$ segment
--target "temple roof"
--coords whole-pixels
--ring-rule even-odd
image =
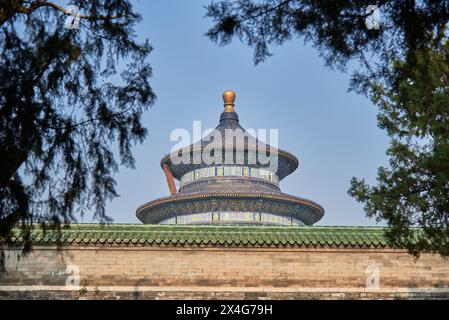
[[[38,227],[30,233],[33,245],[82,245],[119,246],[181,246],[185,247],[198,246],[239,247],[334,247],[357,248],[378,248],[388,247],[386,238],[384,233],[386,229],[381,227],[337,227],[333,226],[325,227],[290,227],[210,226],[156,225],[114,224],[104,225],[94,224],[72,224],[69,229],[63,229],[59,235],[56,231],[49,231],[45,233]],[[21,245],[20,229],[13,229],[13,237],[10,244]]]
[[[136,212],[138,219],[145,223],[158,223],[163,220],[182,215],[187,214],[206,212],[229,211],[243,211],[268,213],[295,218],[307,225],[311,225],[321,219],[324,214],[324,209],[318,204],[310,200],[301,198],[278,192],[242,192],[229,190],[220,192],[213,191],[186,193],[180,193],[151,201],[139,207]]]
[[[257,147],[267,152],[272,152],[278,156],[278,166],[276,174],[281,180],[296,170],[299,164],[298,160],[295,156],[288,152],[274,147],[260,141],[255,137],[250,134],[240,125],[238,116],[234,109],[235,92],[231,91],[223,92],[224,110],[220,117],[220,121],[214,132],[209,133],[207,136],[189,146],[185,147],[165,156],[161,161],[161,167],[168,165],[175,179],[180,179],[182,175],[193,170],[209,166],[203,162],[196,164],[191,162],[187,164],[174,164],[171,160],[172,157],[182,150],[189,151],[191,154],[195,151],[200,151],[215,146],[219,146],[224,151],[226,145],[226,129],[236,130],[240,130],[253,140],[245,139],[241,148],[234,146],[233,151],[235,152],[240,151],[244,153],[246,159],[248,152],[255,151]],[[219,142],[214,140],[214,135],[218,132],[222,138]],[[263,167],[263,165],[258,163],[249,166],[259,167]]]

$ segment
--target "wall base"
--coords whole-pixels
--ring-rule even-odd
[[[198,299],[237,300],[266,300],[289,299],[322,300],[357,299],[449,299],[449,288],[406,288],[384,289],[344,288],[269,288],[251,287],[245,288],[197,287],[143,287],[121,286],[79,287],[53,286],[0,286],[0,299],[59,299],[64,300],[68,299],[93,300],[166,300],[181,299],[194,300]]]

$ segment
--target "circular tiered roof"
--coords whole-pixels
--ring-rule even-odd
[[[235,93],[227,90],[223,95],[224,111],[220,117],[220,122],[213,132],[194,144],[171,153],[160,160],[173,195],[151,201],[138,208],[136,215],[142,222],[154,224],[161,223],[222,224],[256,224],[310,225],[321,219],[325,210],[315,202],[282,193],[279,187],[279,182],[298,168],[298,160],[294,155],[259,141],[248,133],[240,124],[238,116],[234,109]],[[201,155],[206,151],[214,156],[221,152],[221,161],[207,162]],[[229,145],[229,132],[238,132],[245,137],[240,144],[234,143],[234,137]],[[271,158],[276,160],[276,166],[262,162],[257,156],[260,151]],[[177,192],[173,179],[181,181],[181,188]],[[229,162],[225,157],[231,153],[233,161]],[[178,160],[184,154],[183,162]]]

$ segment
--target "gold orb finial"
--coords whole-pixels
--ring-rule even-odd
[[[235,104],[234,104],[236,96],[236,94],[235,92],[231,90],[227,90],[222,94],[224,104],[225,112],[234,112],[234,108]]]

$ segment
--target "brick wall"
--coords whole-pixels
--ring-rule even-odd
[[[127,298],[136,296],[135,292],[140,292],[139,296],[146,298],[178,296],[183,291],[185,298],[199,291],[199,297],[216,296],[216,292],[230,293],[230,297],[313,297],[341,298],[356,297],[368,297],[373,294],[388,297],[407,297],[418,293],[444,296],[449,297],[449,263],[436,255],[424,254],[416,261],[405,252],[388,249],[274,248],[209,248],[90,246],[66,246],[60,251],[48,246],[37,247],[25,257],[18,259],[19,251],[10,249],[5,252],[7,273],[0,281],[0,297],[31,297],[48,294],[54,289],[67,298],[77,297],[78,291],[66,286],[67,266],[78,266],[81,285],[89,288],[84,296],[94,298],[97,293],[99,297],[117,297],[117,292],[122,292],[120,296]],[[374,276],[379,271],[379,289],[365,289],[367,277]]]

